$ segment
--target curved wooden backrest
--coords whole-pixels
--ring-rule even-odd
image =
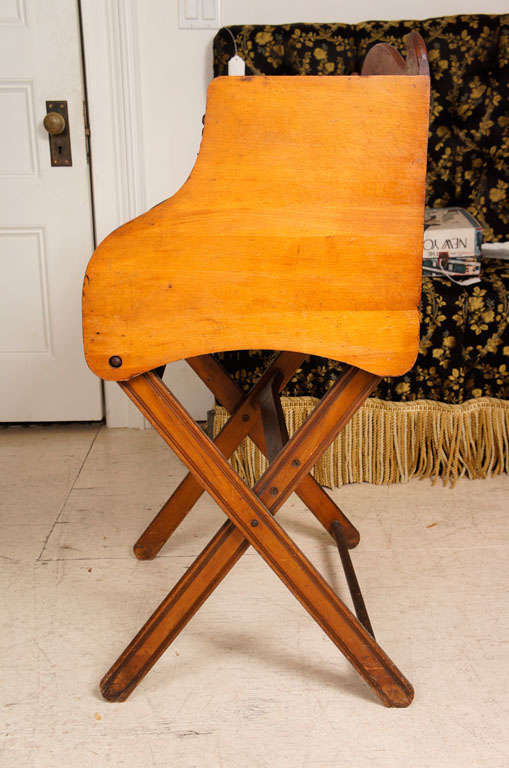
[[[209,86],[203,138],[198,158],[188,181],[173,197],[112,233],[97,249],[88,266],[84,284],[83,313],[85,355],[90,368],[102,378],[122,380],[174,360],[222,350],[263,348],[305,352],[341,360],[380,375],[400,375],[410,368],[417,354],[419,322],[417,308],[420,295],[429,85],[428,77],[399,73],[395,75],[356,77],[227,77],[215,79]]]

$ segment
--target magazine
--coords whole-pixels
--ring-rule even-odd
[[[438,209],[425,209],[423,253],[424,258],[436,257],[441,253],[448,253],[450,257],[479,257],[481,252],[482,238],[482,228],[475,218],[464,209],[457,207]]]
[[[425,212],[423,250],[423,269],[424,273],[444,275],[463,286],[479,282],[481,265],[482,228],[475,218],[464,209],[459,207],[437,209],[427,208]],[[467,278],[459,281],[456,277]]]

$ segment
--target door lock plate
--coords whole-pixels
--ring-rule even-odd
[[[63,117],[65,125],[62,131],[56,134],[49,133],[49,141],[51,166],[58,167],[67,167],[72,166],[72,161],[70,137],[68,114],[67,101],[54,101],[46,101],[46,106],[47,114],[54,113],[60,114]]]

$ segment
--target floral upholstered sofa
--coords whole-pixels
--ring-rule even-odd
[[[509,261],[491,259],[484,261],[481,282],[473,286],[460,286],[443,277],[423,277],[421,340],[418,360],[410,372],[399,378],[386,378],[314,470],[318,481],[329,486],[350,482],[397,482],[416,476],[440,477],[453,482],[460,476],[477,477],[509,470],[509,370],[508,307]],[[470,211],[482,223],[485,242],[496,243],[508,240],[509,218],[507,173],[509,150],[507,107],[509,16],[476,14],[410,21],[370,21],[357,24],[303,24],[240,26],[220,30],[214,41],[214,76],[227,74],[227,61],[234,54],[233,35],[240,55],[246,61],[246,75],[339,75],[357,73],[368,49],[377,42],[388,42],[404,52],[404,36],[413,29],[418,30],[427,44],[432,86],[427,181],[427,205],[437,207],[459,205]],[[312,356],[295,375],[284,392],[283,404],[290,432],[296,430],[341,371],[341,363]],[[248,350],[217,355],[232,376],[247,390],[259,376],[272,355],[272,351]],[[253,483],[265,467],[264,460],[253,444],[246,440],[233,459],[236,468]],[[215,418],[216,433],[227,418],[227,412],[218,405]]]

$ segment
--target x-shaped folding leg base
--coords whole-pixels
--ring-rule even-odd
[[[193,474],[197,481],[213,497],[229,518],[161,604],[101,681],[101,689],[105,698],[119,702],[127,697],[202,604],[251,544],[292,592],[387,706],[407,706],[413,698],[413,688],[365,629],[274,519],[273,515],[293,491],[299,488],[313,465],[376,385],[378,377],[351,367],[329,391],[295,435],[279,452],[252,490],[243,482],[216,445],[206,436],[154,373],[144,374],[120,385]]]
[[[262,394],[275,383],[281,391],[307,356],[298,353],[284,352],[277,355],[273,362],[247,395],[239,388],[212,355],[205,355],[187,359],[187,362],[223,406],[233,415],[214,442],[227,459],[248,434],[261,451],[267,455],[266,438],[259,407]],[[134,553],[138,559],[153,559],[184,519],[205,490],[190,472],[184,479],[134,545]],[[359,541],[358,531],[311,475],[307,474],[300,481],[295,491],[329,533],[333,534],[332,525],[336,522],[340,524],[345,539],[349,548],[355,547]]]

